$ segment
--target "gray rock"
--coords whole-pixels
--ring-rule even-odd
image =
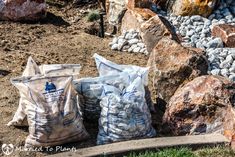
[[[220,21],[216,23],[217,25],[221,24],[225,24],[226,22],[223,20]]]
[[[226,57],[226,61],[230,63],[231,64],[232,64],[234,59],[233,58],[231,54]]]
[[[229,76],[229,80],[230,79],[235,82],[235,74],[233,74]]]
[[[114,37],[112,41],[113,45],[114,44],[118,42],[118,38],[116,37]]]
[[[196,45],[197,49],[198,48],[204,49],[205,48],[201,42],[197,42]]]
[[[193,21],[198,21],[202,20],[202,17],[198,15],[194,15],[189,18]]]
[[[131,45],[136,44],[140,41],[137,39],[132,39],[127,42]]]
[[[229,70],[230,73],[235,73],[235,66],[231,66],[231,68]]]
[[[133,47],[131,47],[126,51],[131,52],[133,51]]]
[[[119,38],[117,43],[120,44],[125,43],[127,41],[123,38]]]
[[[204,28],[202,31],[203,34],[207,34],[210,33],[210,29],[208,28]]]
[[[220,69],[213,69],[211,72],[212,75],[220,75]]]
[[[111,50],[118,50],[118,44],[113,44],[111,48]]]
[[[174,20],[172,24],[175,26],[177,26],[179,24],[177,20]]]
[[[187,36],[189,37],[193,35],[194,34],[194,30],[191,30],[187,32],[186,35]]]
[[[223,42],[220,38],[216,38],[208,42],[208,46],[206,47],[211,48],[223,48]]]
[[[230,68],[231,64],[229,61],[226,60],[222,62],[221,61],[220,68],[228,68],[226,69]]]
[[[203,25],[201,25],[196,28],[196,32],[201,32],[203,28]]]
[[[145,44],[143,43],[137,43],[137,46],[141,48],[144,48],[145,46]]]
[[[232,20],[233,19],[233,15],[229,14],[231,15],[227,15],[225,18],[228,20]]]
[[[189,19],[188,18],[185,22],[186,25],[191,25],[192,23],[193,22]]]
[[[211,14],[208,18],[210,20],[214,19],[215,18],[215,14]]]
[[[124,47],[123,45],[122,51],[128,51],[128,50],[130,47],[130,45],[125,45]]]
[[[139,47],[137,47],[133,49],[134,54],[135,53],[139,53],[141,48]]]
[[[226,57],[228,53],[226,52],[228,51],[222,51],[219,55],[224,58]]]
[[[209,20],[205,20],[204,25],[207,26],[211,25],[211,21]]]
[[[218,22],[218,20],[217,19],[213,19],[212,22],[212,24],[214,24]]]
[[[199,36],[195,34],[191,36],[191,41],[195,43],[196,43],[196,42],[199,38]]]
[[[121,51],[125,45],[129,44],[128,43],[125,39],[119,39],[118,42],[118,50]]]
[[[231,14],[228,8],[224,8],[222,11],[222,13],[224,16],[231,15]]]
[[[144,53],[146,50],[146,48],[142,48],[140,51],[140,53]]]
[[[211,63],[215,61],[216,60],[216,56],[213,54],[209,55],[209,58],[208,59]]]
[[[125,35],[125,39],[128,40],[133,39],[133,34],[132,33],[128,33]]]
[[[128,52],[133,52],[133,51],[137,46],[138,48],[137,44],[135,44],[131,45],[131,46],[128,50]]]
[[[221,75],[225,77],[228,77],[229,76],[229,72],[228,69],[222,69],[221,71]]]
[[[145,55],[149,55],[149,53],[146,49],[144,52]]]
[[[182,29],[181,28],[180,33],[182,36],[186,36],[186,31]]]

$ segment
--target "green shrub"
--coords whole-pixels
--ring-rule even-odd
[[[98,20],[100,17],[99,12],[97,10],[93,10],[89,12],[87,16],[87,21],[92,22]]]

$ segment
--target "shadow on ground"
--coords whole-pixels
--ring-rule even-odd
[[[41,20],[40,21],[41,24],[52,24],[56,26],[68,26],[71,25],[62,18],[63,17],[57,16],[55,14],[48,12],[47,13],[46,18],[45,18]]]

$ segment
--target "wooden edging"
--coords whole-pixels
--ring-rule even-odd
[[[223,135],[219,134],[209,134],[205,135],[200,135],[186,136],[164,137],[147,139],[135,140],[128,141],[109,144],[80,149],[76,150],[76,152],[65,152],[52,155],[48,156],[49,157],[67,157],[65,156],[74,157],[82,157],[97,156],[108,155],[124,153],[134,151],[136,151],[148,149],[156,149],[172,147],[181,146],[192,146],[194,145],[199,146],[203,146],[221,144],[225,144],[223,145],[229,144],[229,140],[224,137]]]

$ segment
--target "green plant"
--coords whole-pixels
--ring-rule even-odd
[[[231,148],[227,147],[223,147],[219,146],[221,147],[207,148],[200,149],[194,152],[194,155],[195,153],[197,157],[234,157],[235,155],[235,150],[234,152]]]
[[[157,152],[151,151],[147,151],[143,153],[138,154],[134,153],[132,153],[126,156],[129,157],[196,157],[193,153],[191,149],[187,148],[182,148],[176,149],[172,148],[170,149],[165,149]]]
[[[100,17],[99,12],[97,10],[93,10],[89,12],[87,16],[87,20],[90,22],[92,22],[98,20]]]

